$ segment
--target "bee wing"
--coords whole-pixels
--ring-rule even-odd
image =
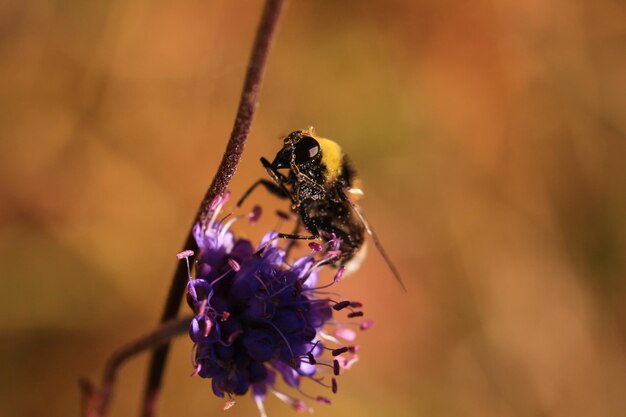
[[[406,287],[403,282],[397,269],[394,265],[391,260],[386,253],[384,249],[377,236],[367,221],[359,206],[347,196],[345,196],[350,205],[352,209],[359,218],[372,240],[393,274],[395,278],[405,292],[407,291]]]

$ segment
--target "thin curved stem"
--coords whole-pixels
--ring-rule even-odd
[[[177,320],[172,320],[165,323],[152,332],[145,335],[130,343],[119,348],[109,357],[104,369],[101,390],[98,392],[89,381],[82,379],[81,383],[83,402],[83,415],[91,417],[101,417],[105,415],[113,393],[117,374],[122,365],[130,358],[146,350],[151,349],[168,343],[171,339],[188,331],[192,316],[187,316]]]
[[[217,172],[203,199],[194,222],[206,223],[211,201],[218,195],[224,194],[227,189],[239,163],[250,129],[257,105],[263,75],[270,46],[275,33],[284,0],[267,0],[257,31],[234,124],[228,144]],[[154,350],[151,358],[141,414],[144,417],[150,417],[154,416],[155,405],[162,382],[163,373],[169,350],[169,342]],[[184,263],[179,263],[173,278],[160,322],[165,322],[177,316],[185,289],[187,280],[187,270]],[[190,249],[197,253],[197,245],[190,229],[183,249]]]

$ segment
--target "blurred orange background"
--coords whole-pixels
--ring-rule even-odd
[[[362,206],[407,282],[410,292],[403,294],[380,257],[373,249],[359,273],[341,283],[339,291],[363,302],[377,325],[359,337],[361,362],[341,376],[334,406],[315,406],[318,416],[626,416],[626,8],[623,1],[469,1],[399,0],[380,2],[307,0],[288,3],[269,62],[259,108],[246,152],[231,189],[236,197],[263,173],[258,157],[272,157],[281,145],[280,135],[311,125],[343,146],[359,168],[367,196]],[[118,346],[155,327],[187,228],[221,158],[230,131],[262,2],[253,1],[6,1],[0,5],[0,306],[0,416],[70,416],[79,414],[78,377],[86,376],[98,381],[107,355]],[[208,381],[189,377],[191,342],[183,336],[174,343],[160,406],[160,416],[221,416],[223,401],[213,398]],[[148,358],[144,353],[123,368],[110,416],[137,415]],[[260,190],[251,199],[265,207],[266,228],[275,223],[272,210],[286,205]],[[251,399],[245,396],[226,415],[253,416],[257,413]],[[290,408],[271,398],[266,406],[270,417],[295,415]],[[259,236],[263,226],[250,227],[242,222],[234,228],[243,235]]]

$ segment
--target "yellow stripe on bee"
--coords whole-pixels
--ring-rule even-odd
[[[315,137],[319,144],[322,154],[322,163],[327,167],[327,172],[326,183],[329,184],[336,180],[342,174],[343,156],[343,152],[340,146],[333,141],[325,138]]]

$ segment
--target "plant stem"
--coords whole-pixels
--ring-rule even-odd
[[[88,380],[81,380],[82,395],[83,403],[83,416],[96,417],[101,417],[105,415],[112,395],[118,370],[124,362],[142,351],[160,346],[167,343],[176,336],[188,331],[192,316],[188,316],[181,319],[168,321],[152,332],[118,349],[109,357],[103,374],[102,387],[99,393]]]
[[[267,0],[257,31],[234,124],[226,150],[217,172],[204,197],[196,216],[195,222],[205,223],[211,201],[218,195],[224,194],[227,189],[241,158],[258,102],[258,97],[269,50],[283,5],[283,0]],[[144,417],[150,417],[154,416],[155,405],[162,381],[163,373],[169,350],[169,342],[154,350],[151,360],[141,414]],[[165,322],[177,316],[188,279],[186,265],[180,261],[173,278],[160,322]],[[183,249],[190,249],[197,253],[197,245],[190,229]]]

